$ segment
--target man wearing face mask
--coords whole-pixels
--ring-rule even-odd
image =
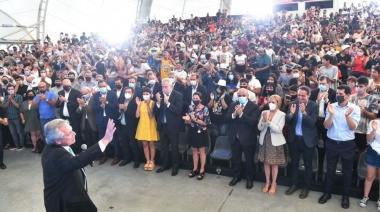
[[[40,118],[42,135],[44,135],[44,128],[45,124],[51,121],[56,118],[55,109],[56,102],[57,96],[52,92],[48,92],[47,86],[45,82],[40,82],[38,85],[38,89],[40,93],[34,97],[32,105],[37,105],[38,103]]]
[[[119,113],[118,115],[118,102],[116,93],[112,91],[107,89],[107,83],[101,79],[98,83],[99,92],[96,92],[93,96],[93,100],[92,107],[95,113],[95,119],[98,130],[99,138],[104,137],[107,125],[108,119],[113,119],[116,124]],[[120,162],[121,154],[121,150],[118,138],[117,136],[114,136],[112,142],[114,149],[114,158],[111,164],[113,166]],[[99,160],[99,165],[104,164],[108,158],[105,153]],[[115,133],[117,134],[118,128]]]
[[[352,177],[353,162],[355,155],[356,145],[354,141],[355,139],[355,132],[354,132],[359,124],[360,118],[360,107],[349,102],[351,91],[349,87],[345,85],[337,86],[336,99],[338,101],[332,104],[328,103],[324,125],[327,130],[326,154],[327,171],[325,175],[325,190],[323,195],[319,198],[318,202],[321,204],[325,204],[331,197],[331,193],[333,185],[333,180],[336,170],[337,162],[340,156],[342,162],[343,184],[343,193],[341,207],[345,209],[349,208],[349,192],[351,187]]]
[[[286,195],[291,195],[298,190],[298,178],[300,155],[302,154],[305,166],[305,171],[303,189],[299,196],[300,199],[304,199],[308,197],[312,175],[312,159],[315,148],[318,144],[319,140],[316,127],[316,123],[318,116],[318,105],[314,102],[309,100],[310,94],[311,92],[309,87],[303,86],[298,88],[298,100],[293,102],[290,107],[286,117],[286,122],[290,125],[289,129],[288,142],[290,142],[292,165],[292,186],[286,191]]]
[[[202,100],[202,104],[205,105],[208,103],[207,92],[206,87],[202,85],[199,84],[199,75],[194,73],[193,73],[190,78],[190,86],[186,87],[184,101],[184,107],[186,112],[192,103],[192,98],[194,93],[196,92],[200,92],[204,98]]]
[[[134,92],[132,93],[134,93],[134,97],[139,97],[141,100],[143,97],[143,89],[139,86],[137,81],[136,78],[132,77],[133,78],[129,78],[127,82],[128,82],[128,86],[132,88],[133,88]]]
[[[121,78],[117,78],[115,82],[115,88],[111,90],[114,91],[116,93],[118,100],[119,102],[120,100],[120,99],[123,95],[124,91],[123,87],[124,89],[123,80],[122,82]]]
[[[257,140],[257,135],[256,130],[251,130],[257,126],[257,122],[259,117],[259,110],[257,105],[248,100],[248,93],[247,89],[241,88],[237,91],[238,97],[238,101],[231,104],[227,113],[225,117],[226,121],[229,125],[230,130],[229,131],[228,139],[231,145],[232,151],[232,160],[234,172],[233,177],[229,184],[230,186],[234,186],[241,181],[241,164],[242,153],[244,152],[245,157],[246,171],[246,178],[247,180],[246,189],[251,189],[253,186],[253,177],[254,157],[255,147]]]
[[[150,73],[148,76],[148,85],[146,87],[150,89],[153,96],[153,101],[156,101],[156,94],[162,90],[161,84],[160,83],[156,81],[156,77],[154,73]]]
[[[92,71],[86,71],[84,75],[84,79],[85,79],[82,83],[81,81],[80,88],[83,89],[84,87],[88,87],[92,89],[93,88],[97,86],[96,82],[94,82],[91,72]]]
[[[294,66],[290,65],[284,65],[286,73],[281,73],[280,78],[279,76],[278,81],[281,85],[283,90],[283,94],[285,95],[289,94],[289,82],[293,77],[293,75],[292,70]]]
[[[298,62],[298,63],[302,68],[302,70],[311,70],[311,67],[317,66],[318,65],[317,61],[312,55],[312,50],[308,47],[307,47],[303,49],[303,58],[301,58]]]
[[[60,117],[65,120],[68,120],[73,130],[76,134],[76,144],[74,144],[73,149],[74,153],[79,153],[81,150],[80,146],[83,142],[82,140],[80,128],[80,124],[81,116],[76,113],[76,111],[79,106],[77,99],[82,97],[80,96],[82,96],[81,92],[71,87],[71,81],[67,79],[66,79],[62,81],[63,86],[63,90],[58,92],[58,98],[56,102],[56,108],[59,109]]]
[[[24,133],[22,127],[21,119],[19,109],[23,99],[21,95],[15,93],[15,86],[13,85],[8,85],[7,87],[7,91],[8,95],[4,97],[4,101],[2,102],[1,107],[5,108],[7,113],[8,122],[8,126],[12,136],[15,146],[9,150],[16,150],[17,148],[17,151],[24,149]]]
[[[136,118],[136,112],[137,108],[136,99],[133,88],[127,86],[124,90],[123,94],[119,97],[119,138],[121,142],[121,146],[123,155],[123,159],[119,165],[120,166],[124,166],[128,164],[133,158],[134,162],[134,168],[138,168],[140,163],[140,153],[138,144],[136,138],[135,140],[136,131],[138,123],[139,118]]]
[[[91,88],[87,87],[83,87],[81,91],[81,97],[77,99],[79,106],[76,110],[77,115],[78,114],[82,117],[80,122],[81,130],[82,131],[84,136],[83,139],[88,148],[95,144],[95,143],[98,139],[98,130],[95,121],[95,113],[92,107],[93,98],[92,95]]]
[[[68,73],[68,78],[71,83],[72,88],[73,88],[79,91],[80,89],[80,83],[77,82],[75,76],[75,74],[71,72]]]
[[[367,147],[366,137],[367,133],[367,127],[370,121],[376,118],[378,113],[378,99],[372,95],[368,94],[367,90],[369,86],[369,82],[368,78],[364,77],[359,77],[357,80],[356,91],[357,93],[350,96],[349,102],[356,105],[360,107],[360,114],[361,114],[359,122],[355,131],[355,140],[356,146],[358,151],[361,152],[365,151]]]
[[[172,177],[178,175],[179,161],[179,152],[178,145],[179,133],[181,129],[182,116],[183,104],[183,100],[182,95],[178,92],[173,90],[173,86],[170,82],[170,79],[166,78],[162,80],[162,93],[160,92],[156,94],[156,105],[155,103],[153,111],[157,118],[157,126],[160,134],[161,146],[161,153],[163,164],[156,172],[160,173],[168,169],[170,164],[169,157],[169,143],[171,146]]]

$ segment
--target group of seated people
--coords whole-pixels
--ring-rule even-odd
[[[232,150],[233,178],[228,185],[234,186],[245,176],[247,189],[253,188],[254,172],[254,153],[258,151],[258,160],[264,163],[266,182],[262,191],[272,195],[276,193],[278,165],[286,163],[284,145],[288,145],[291,159],[292,184],[285,194],[290,195],[298,190],[298,173],[301,153],[305,167],[305,171],[300,199],[307,198],[312,178],[312,157],[321,138],[327,167],[324,193],[317,202],[324,204],[331,198],[334,176],[338,159],[342,160],[343,184],[342,208],[348,208],[354,159],[358,153],[366,152],[367,176],[364,187],[364,197],[359,204],[362,208],[367,205],[370,188],[379,168],[380,138],[378,130],[378,117],[380,90],[380,36],[380,17],[372,15],[362,19],[357,14],[341,25],[338,13],[329,17],[309,14],[304,18],[282,17],[274,16],[268,27],[261,22],[247,17],[235,19],[220,11],[215,16],[182,20],[174,17],[167,23],[153,20],[135,27],[135,36],[125,49],[116,49],[96,35],[69,38],[67,34],[54,44],[48,36],[42,43],[36,41],[30,46],[22,44],[15,48],[0,51],[1,100],[0,115],[1,133],[9,128],[12,139],[0,139],[0,147],[17,151],[23,150],[28,136],[33,144],[33,152],[38,152],[44,137],[44,125],[57,118],[68,120],[75,134],[76,143],[71,147],[75,153],[81,152],[83,144],[91,146],[104,136],[108,120],[112,119],[116,124],[116,131],[112,143],[113,149],[107,149],[97,163],[104,164],[110,152],[114,155],[111,165],[124,166],[134,161],[133,168],[139,168],[142,161],[138,142],[142,143],[145,158],[144,171],[155,171],[156,144],[159,140],[162,165],[155,172],[160,173],[171,168],[171,176],[177,176],[180,162],[178,145],[180,132],[186,132],[188,145],[192,148],[193,168],[187,176],[201,180],[205,177],[206,153],[205,148],[211,135],[211,149],[219,136],[227,136]],[[5,169],[2,149],[0,155],[0,168]],[[372,36],[369,42],[364,43],[363,39],[368,33]],[[244,163],[246,176],[241,175]],[[380,200],[377,204],[380,211]]]

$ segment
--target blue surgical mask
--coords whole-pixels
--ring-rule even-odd
[[[89,94],[86,94],[82,96],[86,101],[90,98]]]
[[[193,63],[194,63],[194,58],[190,58],[190,62]]]
[[[245,104],[247,100],[247,97],[239,97],[238,99],[240,104]]]
[[[234,76],[232,75],[228,75],[228,79],[231,80],[235,79],[234,78]]]
[[[323,85],[319,85],[318,88],[321,89],[319,90],[323,92],[327,91],[327,87]]]
[[[105,94],[107,91],[106,87],[103,87],[99,88],[100,93]]]
[[[129,83],[129,87],[134,88],[135,88],[135,84],[133,83]]]

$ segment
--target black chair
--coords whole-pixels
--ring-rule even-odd
[[[225,160],[229,161],[229,165],[230,169],[232,166],[231,157],[232,159],[232,154],[231,145],[229,141],[228,140],[228,136],[219,136],[216,140],[214,149],[211,153],[210,156],[210,165],[212,165],[212,160],[215,159],[221,160]]]
[[[342,172],[342,164],[341,159],[339,156],[338,160],[335,173],[336,175],[340,175],[340,177],[343,173]],[[325,175],[327,171],[327,161],[326,156],[325,156],[323,168],[323,183],[325,180]]]
[[[360,181],[361,180],[365,180],[367,172],[366,167],[365,160],[366,152],[362,152],[359,157],[357,167],[357,187],[359,187]],[[376,175],[377,177],[377,174]]]
[[[209,133],[208,135],[208,144],[209,145],[205,146],[205,150],[206,158],[208,154],[209,154],[211,150],[211,139]],[[191,146],[187,151],[187,161],[189,161],[190,156],[192,156],[193,155]]]
[[[318,148],[315,148],[313,155],[312,162],[312,170],[314,175],[315,173],[315,181],[318,181],[318,173],[319,161],[319,157]],[[302,171],[306,170],[305,169],[304,163],[303,159],[302,154],[301,154],[299,166],[299,170]]]

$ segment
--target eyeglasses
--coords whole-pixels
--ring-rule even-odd
[[[238,97],[246,97],[246,95],[238,95]]]

